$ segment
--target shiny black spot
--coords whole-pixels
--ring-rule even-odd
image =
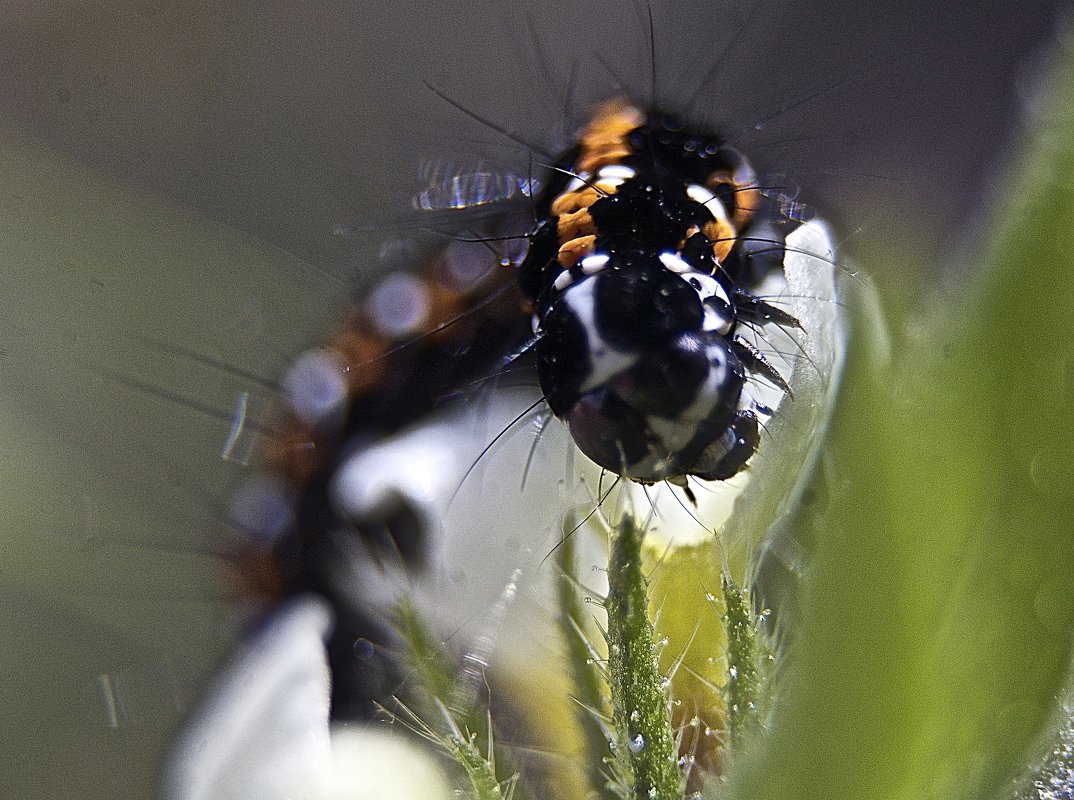
[[[662,344],[682,333],[699,329],[703,318],[702,302],[686,281],[665,269],[656,255],[650,252],[629,252],[615,258],[597,278],[596,303],[597,328],[603,340],[614,347],[631,350],[659,348]]]
[[[643,358],[610,382],[609,388],[628,405],[644,414],[673,419],[694,403],[700,386],[707,376],[710,367],[708,355],[697,334],[684,334],[666,347],[652,353],[652,357]]]
[[[596,390],[585,395],[571,410],[565,419],[577,445],[588,457],[601,466],[618,473],[629,472],[631,466],[650,456],[654,445],[644,415],[633,409],[613,394],[604,390]]]
[[[689,198],[680,179],[675,179],[650,171],[641,172],[621,185],[615,193],[597,200],[589,209],[597,228],[597,250],[614,249],[632,243],[655,249],[677,249],[690,226],[703,224],[712,217],[702,205]]]
[[[562,295],[554,302],[542,318],[541,335],[535,346],[538,374],[541,387],[550,408],[554,414],[560,417],[564,416],[577,400],[582,386],[589,376],[588,333]],[[579,286],[581,282],[574,284],[571,288]]]

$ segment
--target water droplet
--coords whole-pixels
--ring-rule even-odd
[[[633,738],[629,745],[630,752],[635,754],[640,752],[645,748],[646,744],[644,737],[640,734]]]
[[[732,680],[738,679],[738,672],[737,667],[732,666],[729,670],[729,675]]]
[[[352,648],[353,653],[356,658],[361,661],[366,662],[372,659],[375,653],[375,645],[369,639],[363,638],[359,638],[354,641]]]

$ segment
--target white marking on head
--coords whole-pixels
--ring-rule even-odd
[[[721,400],[721,396],[728,378],[729,367],[726,353],[721,345],[710,345],[706,348],[708,357],[708,368],[705,379],[698,388],[694,402],[680,414],[679,418],[684,422],[696,422],[706,419]]]
[[[659,254],[659,259],[665,268],[674,273],[679,274],[689,273],[693,271],[693,267],[689,264],[678,254],[670,251],[666,251]]]
[[[600,178],[627,180],[634,177],[637,171],[628,166],[617,164],[605,166],[601,168],[598,174]]]
[[[615,188],[619,186],[636,175],[636,171],[632,168],[622,165],[615,164],[602,167],[597,174],[596,183],[605,188]]]
[[[687,195],[692,199],[704,206],[715,219],[726,221],[728,220],[727,212],[723,204],[713,193],[703,186],[696,184],[690,184],[686,190]]]
[[[733,320],[729,317],[717,311],[713,306],[705,304],[703,313],[702,330],[709,332],[714,332],[724,335],[729,334],[733,326]]]
[[[695,291],[704,304],[703,330],[716,332],[727,335],[731,330],[735,320],[728,314],[721,313],[718,307],[704,301],[713,298],[717,298],[726,304],[726,308],[730,309],[730,299],[722,284],[714,277],[706,273],[698,271],[693,271],[682,276]]]
[[[583,394],[605,384],[616,374],[633,365],[638,359],[638,355],[621,351],[607,344],[602,337],[596,321],[596,306],[595,289],[598,278],[591,277],[581,281],[572,287],[562,300],[578,320],[586,333],[589,358],[589,373],[587,379],[579,389]]]
[[[592,275],[602,270],[610,260],[610,256],[606,254],[594,254],[581,259],[579,264],[584,275]]]
[[[577,191],[589,185],[590,183],[590,176],[588,172],[578,172],[572,179],[562,194],[565,194]]]

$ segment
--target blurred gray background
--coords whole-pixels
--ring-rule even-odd
[[[7,9],[0,51],[0,109],[16,124],[66,154],[325,266],[346,262],[348,245],[324,241],[333,224],[391,207],[414,176],[417,159],[474,154],[523,162],[521,150],[463,117],[422,85],[428,80],[456,100],[527,138],[547,145],[561,119],[569,71],[576,67],[575,117],[593,100],[622,87],[646,97],[651,62],[641,2],[570,4],[553,2],[450,9],[440,2],[374,3],[41,3]],[[805,182],[814,206],[856,222],[874,206],[889,203],[946,236],[977,200],[1013,130],[1017,112],[1016,79],[1025,59],[1050,33],[1056,20],[1056,3],[812,3],[653,2],[658,98],[678,112],[684,97],[698,92],[690,113],[738,128],[765,121],[756,158]],[[715,61],[706,89],[699,85]]]
[[[804,199],[834,221],[851,248],[904,247],[908,273],[884,280],[929,283],[969,269],[966,233],[983,203],[1002,189],[1003,168],[1017,145],[1021,110],[1057,21],[1057,2],[932,4],[652,2],[655,39],[650,45],[645,8],[636,3],[473,4],[463,11],[442,3],[36,2],[0,4],[0,450],[0,531],[6,555],[0,566],[0,676],[0,798],[147,797],[166,741],[237,629],[220,568],[224,507],[242,466],[220,457],[231,410],[244,391],[256,409],[271,394],[245,373],[270,377],[331,323],[331,315],[376,268],[384,240],[407,235],[409,199],[421,187],[418,165],[430,159],[472,167],[482,160],[525,172],[531,159],[524,148],[462,114],[423,85],[427,81],[464,106],[544,148],[561,143],[564,116],[580,119],[588,103],[624,89],[693,118],[721,124],[764,169],[785,172],[801,182]],[[340,225],[369,231],[339,236]],[[235,369],[213,368],[202,355]]]

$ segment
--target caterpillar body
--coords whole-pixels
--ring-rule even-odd
[[[686,506],[701,488],[745,474],[768,422],[792,392],[792,372],[819,369],[803,346],[784,267],[789,255],[822,286],[830,285],[833,259],[824,228],[806,217],[785,188],[758,177],[746,158],[716,135],[690,130],[675,118],[618,99],[602,104],[549,172],[545,187],[532,203],[530,230],[517,235],[504,223],[473,241],[464,237],[435,254],[421,270],[390,273],[356,306],[326,344],[297,358],[282,382],[286,397],[274,434],[264,446],[262,472],[237,496],[233,514],[246,539],[235,565],[248,594],[274,600],[310,591],[328,599],[338,618],[329,649],[333,673],[333,713],[340,718],[365,717],[392,689],[397,678],[381,659],[355,658],[356,640],[378,650],[392,639],[383,609],[413,577],[432,569],[443,520],[461,482],[495,442],[465,440],[454,421],[473,385],[511,373],[535,374],[542,395],[504,428],[548,411],[564,423],[578,449],[605,474],[642,488],[659,482],[681,489]],[[520,244],[489,260],[484,243]],[[453,204],[486,196],[471,190],[460,200],[456,180]]]

